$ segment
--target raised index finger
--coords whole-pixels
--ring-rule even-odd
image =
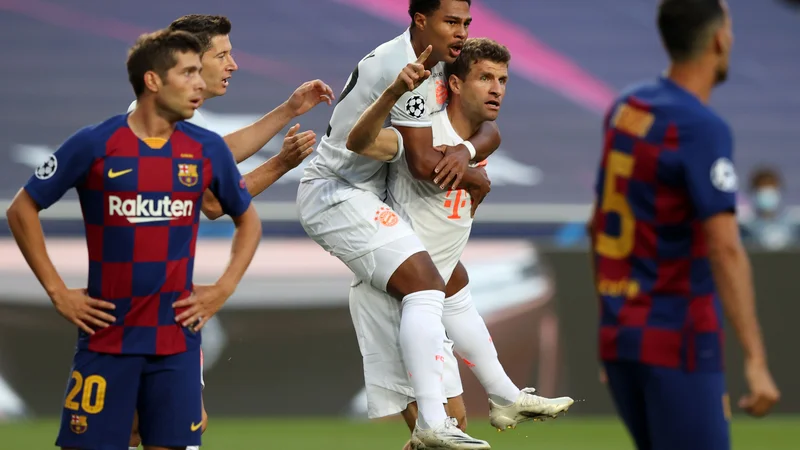
[[[423,64],[427,59],[430,55],[432,51],[432,46],[428,45],[426,49],[421,53],[416,61],[417,64]]]

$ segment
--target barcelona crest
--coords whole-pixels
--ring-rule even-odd
[[[186,164],[182,163],[178,165],[178,178],[181,183],[182,184],[188,187],[191,187],[197,184],[199,178],[196,164]]]
[[[71,416],[70,427],[73,432],[77,434],[82,434],[87,430],[88,426],[87,421],[87,417],[83,415],[72,414]]]

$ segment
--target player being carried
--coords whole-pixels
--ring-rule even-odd
[[[419,411],[419,420],[413,434],[425,445],[443,448],[488,448],[488,443],[470,437],[453,425],[444,408],[443,382],[445,329],[442,323],[445,283],[412,227],[385,203],[388,164],[352,152],[345,147],[351,129],[361,115],[395,79],[400,71],[431,45],[433,50],[424,65],[433,76],[413,91],[405,94],[392,108],[389,120],[408,157],[410,169],[416,178],[434,181],[445,188],[461,185],[475,191],[488,192],[489,182],[485,175],[467,167],[471,159],[483,159],[499,146],[499,133],[494,123],[484,123],[469,140],[445,149],[444,155],[433,148],[430,112],[433,106],[444,102],[446,94],[443,78],[443,63],[455,61],[461,50],[471,21],[469,0],[411,0],[409,8],[412,23],[403,34],[379,46],[361,60],[349,78],[331,118],[329,126],[305,172],[299,187],[297,200],[300,222],[308,235],[324,249],[343,261],[355,275],[356,282],[368,283],[402,301],[402,314],[398,341],[406,367],[410,373]],[[405,155],[399,151],[392,163]]]
[[[663,76],[626,89],[614,103],[605,119],[603,151],[596,186],[596,203],[590,226],[595,284],[600,301],[599,353],[614,402],[639,450],[730,450],[729,423],[730,409],[723,367],[723,308],[744,351],[745,375],[750,391],[738,405],[754,416],[765,416],[780,396],[770,373],[757,317],[750,266],[741,242],[735,210],[738,184],[733,162],[733,137],[728,124],[707,105],[713,89],[727,77],[733,28],[727,6],[722,0],[662,0],[658,12],[658,29],[672,64]]]
[[[261,224],[231,153],[221,136],[186,122],[202,102],[205,84],[200,74],[202,45],[193,35],[180,31],[163,30],[140,37],[129,53],[127,64],[129,78],[138,102],[137,110],[79,130],[62,144],[18,193],[7,212],[8,222],[18,246],[60,314],[78,327],[78,342],[65,398],[57,445],[65,449],[127,448],[135,410],[141,411],[141,433],[146,450],[172,449],[201,444],[200,329],[222,306],[235,289],[251,261],[261,237]],[[48,257],[38,211],[48,208],[74,187],[79,195],[84,217],[89,260],[88,288],[68,289]],[[204,190],[210,189],[236,225],[229,264],[215,285],[193,285],[192,278],[198,223]]]
[[[168,28],[174,31],[185,31],[194,35],[204,48],[201,57],[203,68],[201,73],[206,85],[203,94],[204,101],[226,95],[232,74],[239,69],[233,57],[230,36],[232,25],[226,16],[194,14],[180,17],[172,22]],[[224,137],[237,162],[241,162],[257,152],[294,118],[304,114],[321,102],[330,104],[334,96],[329,86],[317,79],[303,84],[295,90],[288,100],[251,125],[230,133]],[[261,193],[289,171],[295,168],[311,153],[316,142],[316,134],[310,130],[298,133],[299,123],[289,128],[280,153],[243,176],[251,196]],[[202,211],[206,217],[213,220],[224,215],[221,206],[211,191],[207,190],[204,196]],[[188,122],[204,128],[210,127],[199,108]],[[130,448],[135,448],[139,445],[138,414],[133,425]],[[204,406],[202,431],[207,427],[207,414]],[[134,111],[136,104],[135,99],[128,108],[128,112]],[[200,384],[204,386],[202,374]]]
[[[471,369],[489,394],[491,425],[503,431],[525,421],[555,417],[573,404],[572,398],[548,399],[533,395],[534,389],[528,388],[521,391],[508,377],[499,361],[489,333],[472,300],[467,271],[459,260],[468,240],[478,202],[473,202],[471,195],[463,190],[443,190],[432,182],[415,178],[407,161],[401,157],[389,170],[387,203],[410,225],[425,247],[446,284],[443,321],[449,339],[445,347],[445,390],[450,415],[457,419],[460,428],[466,430],[466,412],[461,395],[463,391],[453,348]],[[414,395],[400,354],[396,348],[399,330],[399,314],[397,302],[390,296],[367,283],[359,283],[351,288],[350,305],[364,361],[365,376],[370,419],[401,412],[412,431],[417,417]],[[456,145],[468,137],[485,122],[496,120],[505,94],[511,55],[505,47],[487,38],[466,39],[459,58],[444,68],[450,94],[447,108],[431,115],[434,145]],[[431,73],[424,68],[424,59],[430,51],[430,46],[415,63],[408,64],[393,83],[361,117],[351,131],[347,147],[354,152],[381,160],[392,159],[402,151],[395,133],[382,128],[383,120],[400,97],[423,82]],[[370,361],[370,355],[381,354],[380,365]],[[409,448],[419,448],[420,442],[413,437]],[[482,167],[473,169],[487,175]],[[486,164],[484,159],[473,166]]]

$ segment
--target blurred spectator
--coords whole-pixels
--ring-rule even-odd
[[[743,224],[752,237],[755,244],[770,250],[780,250],[794,244],[797,239],[797,232],[794,225],[783,210],[781,202],[782,186],[779,174],[771,168],[761,168],[752,174],[750,182],[750,194],[754,210],[754,215],[749,221]]]

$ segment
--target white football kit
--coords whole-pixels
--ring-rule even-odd
[[[381,45],[359,62],[348,81],[333,112],[328,129],[317,148],[317,154],[308,164],[298,190],[297,203],[300,222],[308,235],[322,247],[345,263],[358,279],[384,290],[392,274],[408,257],[425,249],[407,222],[386,204],[387,163],[361,156],[347,149],[346,142],[350,131],[362,114],[396,78],[402,69],[417,58],[410,41],[410,33],[407,29],[402,35]],[[442,79],[444,63],[440,63],[433,68],[431,77],[414,91],[405,93],[393,108],[387,122],[392,126],[415,127],[431,127],[430,112],[445,100],[436,95],[436,77]],[[401,150],[390,163],[403,159],[402,139],[398,131]]]
[[[350,293],[350,309],[363,359],[368,410],[369,418],[378,418],[402,412],[415,399],[398,343],[400,324],[400,304],[390,295],[366,283],[353,282]],[[472,224],[470,213],[471,199],[465,190],[444,191],[431,182],[418,180],[412,175],[404,157],[389,167],[388,188],[388,204],[409,224],[428,252],[444,280],[448,282],[462,254],[468,240]],[[453,352],[453,342],[449,339],[445,342],[444,363],[444,394],[447,399],[461,395],[463,391],[457,360]],[[431,115],[434,145],[458,145],[464,140],[453,130],[446,109]]]

